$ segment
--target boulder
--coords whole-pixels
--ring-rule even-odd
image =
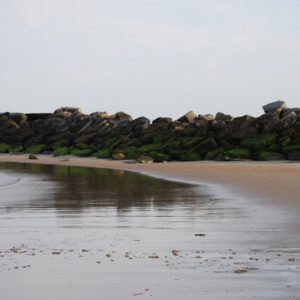
[[[287,108],[283,109],[282,113],[282,117],[284,118],[291,114],[291,112],[293,116],[294,115],[299,116],[300,114],[300,108]]]
[[[102,119],[105,118],[109,118],[109,114],[108,116],[107,112],[93,112],[95,113],[91,113],[90,116],[93,118],[98,118]]]
[[[281,112],[285,107],[286,109],[286,103],[284,101],[280,100],[273,102],[263,106],[263,109],[265,113],[267,113],[271,111],[275,111],[275,110],[279,112]]]
[[[293,111],[289,113],[284,115],[283,118],[284,120],[289,119],[296,119],[297,117],[297,116],[296,112]]]
[[[81,108],[69,107],[62,107],[60,108],[55,110],[54,113],[55,114],[66,112],[69,112],[73,114],[74,113],[82,113],[82,112]]]
[[[209,138],[199,143],[193,150],[196,152],[201,153],[199,154],[204,154],[210,151],[214,150],[219,147],[218,146],[216,142],[213,138]]]
[[[172,121],[174,122],[169,123],[167,129],[169,130],[173,130],[177,132],[181,132],[180,131],[184,130],[184,127],[181,122],[177,121]]]
[[[213,121],[215,119],[214,115],[210,114],[203,115],[199,114],[197,120],[201,121],[202,120],[209,121]]]
[[[178,119],[179,122],[182,122],[193,123],[197,117],[195,113],[192,111],[191,111],[187,113]]]
[[[132,126],[133,126],[135,130],[144,130],[148,128],[150,124],[150,120],[148,118],[144,117],[140,117],[138,118],[134,120],[133,119]]]
[[[139,157],[135,160],[139,163],[153,163],[154,159],[150,157],[146,156],[141,156]]]
[[[129,114],[125,114],[127,113],[120,111],[122,112],[117,112],[117,113],[110,116],[111,120],[112,119],[124,121],[131,121],[133,120],[131,116]]]
[[[10,119],[19,124],[22,122],[26,122],[27,120],[27,115],[26,115],[22,113],[10,113],[9,116]]]
[[[216,121],[229,122],[233,120],[234,118],[233,116],[224,114],[220,112],[219,111],[216,115],[215,119]]]
[[[116,154],[112,154],[112,159],[115,160],[121,160],[125,158],[125,155],[122,153],[114,153]]]
[[[31,122],[37,120],[43,119],[44,120],[53,115],[49,113],[29,113],[25,115],[27,116],[27,122]]]
[[[265,151],[260,153],[258,159],[262,161],[268,161],[281,160],[285,160],[285,156],[280,153],[273,152],[269,152]]]
[[[172,122],[172,118],[160,117],[156,119],[151,123],[154,124],[168,124]]]

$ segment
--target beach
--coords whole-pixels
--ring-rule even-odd
[[[159,177],[182,181],[202,183],[216,183],[230,187],[240,192],[249,196],[257,197],[278,205],[290,206],[296,209],[300,209],[300,163],[287,161],[276,162],[257,162],[253,161],[219,162],[206,161],[157,163],[141,164],[128,161],[108,160],[91,158],[65,157],[54,157],[46,155],[39,155],[37,160],[32,160],[28,159],[28,155],[5,155],[0,155],[0,162],[13,162],[26,163],[49,164],[72,166],[115,169],[131,171],[135,171]]]
[[[0,236],[0,288],[6,300],[27,300],[50,299],[77,300],[87,297],[91,300],[98,299],[126,299],[150,297],[154,299],[181,299],[185,297],[191,300],[202,298],[216,300],[249,299],[298,299],[300,282],[299,213],[300,206],[298,185],[300,164],[283,162],[262,163],[256,162],[182,162],[139,164],[132,161],[116,161],[91,158],[39,156],[36,160],[28,159],[28,155],[0,155]]]

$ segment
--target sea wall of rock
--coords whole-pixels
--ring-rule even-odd
[[[78,108],[65,107],[58,109],[53,113],[26,114],[20,113],[0,113],[0,152],[5,153],[40,153],[60,155],[94,156],[100,158],[127,159],[136,159],[142,156],[147,156],[139,161],[149,161],[153,160],[157,162],[173,160],[189,161],[198,160],[239,160],[243,159],[258,160],[300,160],[300,108],[287,108],[283,101],[276,101],[263,107],[265,113],[256,119],[248,115],[237,117],[220,113],[214,115],[197,115],[191,111],[175,121],[170,118],[159,117],[152,122],[144,116],[133,120],[131,116],[123,112],[109,115],[105,112],[97,112],[87,115]]]

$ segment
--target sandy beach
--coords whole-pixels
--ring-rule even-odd
[[[99,295],[105,295],[105,299],[131,299],[136,296],[158,299],[200,299],[254,299],[298,299],[300,277],[299,221],[300,201],[299,184],[300,164],[288,162],[179,162],[140,164],[130,161],[118,161],[66,156],[57,157],[38,155],[36,160],[29,159],[27,154],[17,155],[0,155],[2,186],[0,190],[1,207],[0,222],[0,289],[7,300],[69,299],[75,300],[84,298],[88,292],[89,299],[99,299]],[[28,290],[33,281],[36,285],[35,290]],[[155,177],[166,178],[172,180],[161,180]]]
[[[296,162],[257,162],[251,161],[217,162],[207,161],[158,163],[142,164],[126,161],[107,160],[92,158],[64,157],[55,157],[44,155],[39,155],[37,160],[28,159],[28,155],[0,155],[0,162],[12,162],[63,165],[115,169],[141,172],[147,174],[176,180],[191,181],[198,183],[215,183],[224,185],[229,187],[248,196],[257,197],[267,200],[271,203],[287,206],[291,206],[294,209],[300,209],[300,163]]]

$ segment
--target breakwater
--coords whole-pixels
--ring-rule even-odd
[[[33,113],[29,114],[4,112],[0,114],[0,153],[40,153],[58,155],[94,156],[100,158],[125,159],[136,159],[141,162],[153,161],[158,162],[174,160],[186,161],[201,160],[289,160],[300,160],[300,108],[287,108],[285,102],[277,101],[264,106],[264,114],[257,118],[247,115],[235,117],[221,113],[215,115],[197,115],[192,110],[177,120],[165,117],[158,118],[151,122],[147,117],[141,117],[134,119],[128,114],[121,112],[111,115],[104,112],[97,112],[90,114],[83,114],[80,108],[65,107],[57,109],[54,113]]]

